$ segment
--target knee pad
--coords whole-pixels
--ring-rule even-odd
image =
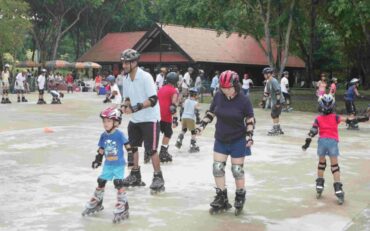
[[[149,151],[145,151],[145,154],[149,156],[152,156],[158,152],[155,150],[151,150]]]
[[[325,170],[327,165],[326,166],[326,162],[319,162],[318,166],[318,170],[322,170],[323,172]]]
[[[132,152],[133,153],[134,153],[138,152],[138,148],[137,147],[133,147],[131,148]]]
[[[103,179],[99,178],[97,179],[98,187],[100,188],[104,188],[107,182],[108,181]]]
[[[197,134],[195,129],[193,130],[191,130],[191,134],[194,135],[196,135]]]
[[[331,171],[333,175],[335,172],[339,172],[340,170],[340,168],[338,164],[333,164],[335,165],[331,165]]]
[[[182,131],[184,133],[188,132],[187,131],[187,128],[183,128]]]
[[[120,189],[123,187],[123,180],[121,179],[114,179],[113,183],[114,183],[115,188],[119,190]]]
[[[243,164],[237,165],[239,164],[233,164],[231,168],[233,175],[235,179],[243,179],[244,177],[244,173]]]
[[[225,173],[225,170],[226,162],[224,162],[214,161],[213,166],[213,173],[214,177],[224,177]]]

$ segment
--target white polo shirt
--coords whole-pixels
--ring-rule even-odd
[[[43,90],[45,86],[45,76],[41,74],[41,75],[38,76],[37,80],[38,84],[38,88],[41,90]]]
[[[150,96],[157,95],[156,86],[154,82],[153,78],[150,73],[144,71],[140,68],[138,68],[136,74],[135,79],[132,81],[129,74],[124,78],[122,87],[123,91],[123,98],[130,98],[131,105],[133,106],[138,103],[142,103],[150,97]],[[134,123],[147,122],[155,122],[160,121],[160,115],[159,102],[153,107],[149,107],[141,110],[133,114],[130,121]]]

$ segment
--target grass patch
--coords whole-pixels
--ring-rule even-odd
[[[292,102],[291,107],[293,107],[295,111],[312,112],[317,112],[317,98],[313,89],[293,89],[291,92],[291,98]],[[366,110],[370,102],[370,92],[366,91],[360,90],[360,95],[365,95],[365,99],[357,99],[355,102],[356,107],[359,114],[363,114]],[[337,113],[342,114],[346,114],[344,96],[345,90],[341,89],[337,91],[336,97],[336,109]],[[263,94],[263,90],[254,88],[250,94],[250,98],[252,103],[254,107],[260,107],[258,105],[262,98]],[[213,98],[208,94],[205,95],[203,95],[203,103],[209,104]]]

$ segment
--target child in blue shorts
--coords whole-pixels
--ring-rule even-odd
[[[127,139],[123,133],[116,128],[120,125],[122,119],[120,110],[113,107],[109,107],[101,112],[100,116],[102,119],[105,132],[101,134],[98,146],[99,146],[98,153],[92,163],[92,168],[98,168],[102,163],[104,156],[105,160],[102,172],[97,181],[98,185],[94,193],[94,195],[86,205],[86,208],[82,214],[84,216],[104,209],[103,204],[102,206],[105,185],[107,181],[113,181],[115,187],[118,191],[117,196],[117,202],[115,206],[113,223],[115,223],[123,219],[128,218],[129,214],[129,207],[127,197],[123,185],[125,161],[123,154],[123,147],[124,145],[128,153],[132,151]]]
[[[324,173],[326,166],[326,156],[329,156],[331,165],[331,170],[334,180],[334,190],[339,204],[343,204],[344,200],[344,192],[342,188],[342,184],[340,181],[340,169],[338,163],[339,150],[338,145],[339,138],[338,131],[338,126],[340,122],[348,122],[348,119],[340,117],[340,116],[334,113],[335,104],[335,100],[333,96],[329,94],[325,94],[319,98],[319,109],[322,114],[316,117],[315,121],[302,148],[305,151],[309,146],[313,137],[319,133],[318,147],[317,152],[319,159],[316,183],[317,198],[320,198],[324,188]],[[369,120],[368,115],[354,118],[359,122],[365,122]]]

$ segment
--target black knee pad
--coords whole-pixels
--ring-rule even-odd
[[[191,130],[191,134],[194,135],[196,135],[197,134],[195,129],[193,130]]]
[[[108,181],[103,179],[99,178],[97,179],[98,187],[100,188],[104,188],[107,182]]]
[[[333,175],[335,172],[339,172],[340,170],[340,168],[338,164],[333,164],[335,165],[331,165],[331,171]]]
[[[157,153],[157,150],[151,150],[149,151],[145,151],[145,154],[149,156],[152,156]]]
[[[187,128],[183,128],[182,131],[184,133],[188,132],[187,131]]]
[[[123,180],[121,179],[114,179],[113,183],[114,183],[115,188],[119,190],[120,189],[123,187]]]
[[[133,147],[131,148],[132,152],[133,153],[134,153],[138,152],[138,148],[137,147]]]
[[[326,162],[319,162],[318,166],[318,170],[323,170],[324,171],[325,170],[327,165],[326,166]]]

